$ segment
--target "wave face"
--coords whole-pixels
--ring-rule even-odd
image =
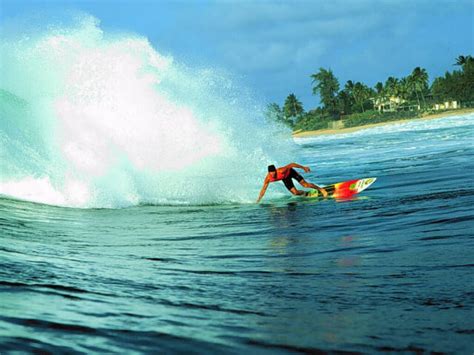
[[[473,287],[474,187],[472,176],[474,169],[474,114],[432,120],[417,120],[340,135],[298,139],[302,163],[315,168],[305,175],[309,181],[326,184],[358,177],[376,176],[378,181],[353,200],[314,200],[289,197],[263,200],[260,204],[204,206],[143,206],[119,209],[71,209],[0,198],[0,348],[3,353],[92,353],[317,354],[340,354],[435,353],[472,354],[474,291]],[[271,191],[284,184],[280,183],[269,186]]]
[[[98,20],[89,16],[80,16],[67,25],[51,25],[33,29],[9,32],[1,46],[0,137],[2,169],[0,175],[0,194],[47,204],[80,207],[120,207],[144,203],[170,204],[181,203],[199,204],[254,201],[267,163],[284,164],[289,158],[294,145],[281,137],[290,135],[279,127],[271,127],[263,120],[259,106],[225,74],[209,69],[192,69],[158,53],[144,37],[127,34],[108,34],[101,30]]]

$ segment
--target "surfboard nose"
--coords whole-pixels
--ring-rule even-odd
[[[357,193],[359,193],[366,189],[370,186],[375,182],[377,178],[373,177],[374,178],[370,178],[360,179],[357,183],[356,187]]]

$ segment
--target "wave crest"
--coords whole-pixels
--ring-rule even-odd
[[[135,35],[108,35],[100,29],[98,19],[83,15],[69,26],[51,26],[35,35],[22,35],[20,31],[8,37],[1,46],[2,66],[1,117],[0,137],[3,167],[0,178],[0,193],[6,195],[38,202],[79,207],[118,207],[142,203],[218,203],[222,201],[244,202],[255,199],[267,163],[285,163],[292,154],[293,144],[281,137],[289,137],[288,132],[264,123],[259,106],[227,76],[216,70],[189,68],[157,52],[146,38]]]

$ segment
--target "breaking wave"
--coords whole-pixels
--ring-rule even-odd
[[[157,52],[146,38],[132,34],[104,33],[98,20],[88,15],[77,16],[67,25],[43,25],[33,28],[10,26],[1,45],[0,136],[1,155],[0,194],[36,202],[73,207],[120,207],[144,203],[199,204],[255,201],[267,163],[283,164],[292,159],[293,146],[288,131],[265,122],[260,105],[227,74],[215,69],[189,67]]]

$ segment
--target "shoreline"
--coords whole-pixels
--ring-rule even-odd
[[[398,120],[369,124],[353,127],[337,129],[325,129],[321,130],[305,131],[295,132],[292,134],[293,138],[300,138],[317,136],[322,135],[328,135],[337,134],[350,133],[369,128],[387,125],[402,123],[410,121],[421,120],[427,120],[436,119],[458,115],[466,114],[470,113],[474,113],[474,108],[466,108],[460,109],[446,111],[441,113],[434,113],[419,117],[415,118],[399,119]]]

